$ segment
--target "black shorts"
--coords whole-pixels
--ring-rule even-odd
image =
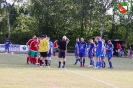
[[[65,50],[59,50],[59,54],[58,57],[61,58],[65,58]]]
[[[43,57],[47,57],[47,52],[40,52],[40,56]]]

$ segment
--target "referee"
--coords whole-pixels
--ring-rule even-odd
[[[58,68],[61,68],[61,61],[63,61],[63,65],[62,68],[65,68],[66,57],[65,59],[66,54],[67,44],[69,43],[69,39],[65,36],[63,36],[61,41],[58,42],[58,47],[59,53],[58,58],[59,56],[59,64]]]

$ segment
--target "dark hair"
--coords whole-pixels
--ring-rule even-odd
[[[47,36],[48,35],[43,35],[40,37],[42,37],[46,38]]]

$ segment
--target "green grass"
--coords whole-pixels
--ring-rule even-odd
[[[133,60],[126,58],[112,58],[113,66],[115,68],[111,69],[106,68],[108,67],[108,62],[107,64],[106,62],[107,66],[105,69],[102,69],[88,68],[89,60],[90,59],[86,58],[86,66],[85,68],[81,68],[80,69],[79,64],[75,66],[73,64],[75,60],[74,56],[68,56],[67,58],[66,69],[60,69],[56,68],[58,65],[58,58],[56,57],[52,57],[52,67],[50,68],[42,68],[35,66],[27,65],[26,62],[26,56],[28,55],[22,54],[18,54],[14,55],[10,54],[0,54],[0,88],[112,88],[116,87],[121,88],[133,88]],[[107,58],[106,61],[107,62]]]

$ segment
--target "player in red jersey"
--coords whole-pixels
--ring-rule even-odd
[[[30,61],[31,64],[33,61],[31,57],[31,50],[29,49],[31,49],[30,45],[33,40],[34,42],[34,38],[37,36],[35,35],[33,35],[32,39],[29,40],[26,44],[29,50],[28,52],[27,63],[28,65]]]
[[[57,45],[58,40],[55,40],[54,44],[53,55],[55,56],[56,55],[56,51],[58,47],[58,43]]]
[[[121,48],[122,50],[120,43],[117,43],[117,47],[118,57],[121,57]]]
[[[33,64],[36,64],[37,66],[38,61],[37,57],[38,53],[38,45],[37,36],[36,38],[35,36],[34,41],[32,41],[30,45],[31,57],[33,60]]]

